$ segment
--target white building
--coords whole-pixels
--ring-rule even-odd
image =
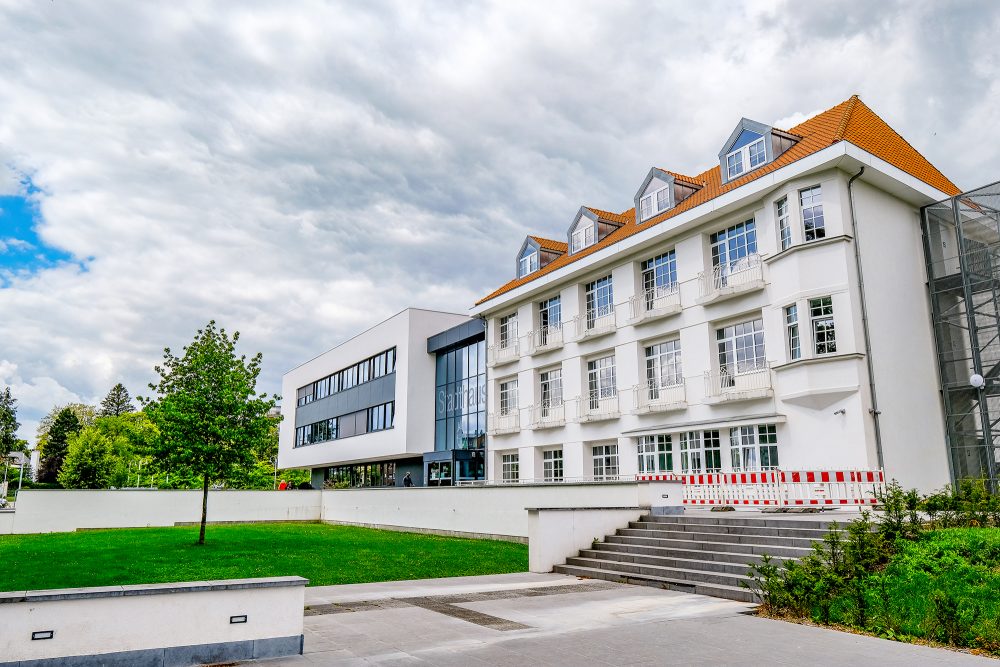
[[[563,481],[663,473],[701,473],[763,470],[879,470],[906,485],[930,491],[951,481],[923,255],[919,208],[960,191],[856,97],[786,131],[743,119],[721,146],[716,165],[694,177],[656,168],[637,180],[634,208],[618,213],[581,207],[562,242],[529,236],[517,254],[517,277],[478,303],[473,313],[487,318],[489,393],[488,477],[495,481]]]

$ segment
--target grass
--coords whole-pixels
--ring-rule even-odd
[[[309,579],[311,586],[518,572],[527,571],[527,546],[516,543],[444,537],[313,523],[264,524],[209,525],[205,546],[197,546],[198,527],[181,527],[101,530],[49,534],[0,536],[0,591],[28,590],[296,575]]]

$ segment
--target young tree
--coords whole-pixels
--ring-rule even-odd
[[[159,383],[148,385],[157,395],[152,398],[138,398],[158,430],[150,451],[153,457],[169,468],[176,466],[188,468],[201,476],[203,495],[202,512],[198,544],[204,544],[209,486],[213,482],[225,482],[238,470],[252,464],[255,451],[265,448],[271,422],[268,414],[278,398],[256,393],[256,384],[261,368],[262,355],[258,353],[251,359],[236,354],[239,331],[230,336],[213,321],[198,331],[193,342],[184,348],[182,357],[174,355],[168,347],[164,351],[164,363],[154,369],[160,377]]]
[[[99,415],[105,417],[115,417],[136,411],[131,398],[125,386],[121,383],[117,383],[103,400],[100,408]]]
[[[77,418],[81,427],[86,427],[92,424],[97,416],[97,411],[93,406],[80,403],[71,403],[64,406],[56,406],[47,414],[41,419],[36,433],[36,446],[40,452],[44,452],[49,432],[58,414],[65,409],[69,409]]]
[[[65,407],[57,414],[47,433],[41,453],[43,458],[39,466],[39,481],[46,482],[56,482],[66,456],[69,436],[81,431],[81,422],[70,407]]]
[[[110,487],[120,460],[115,457],[111,443],[107,437],[94,427],[89,427],[78,433],[70,436],[67,453],[61,469],[58,474],[58,481],[65,488],[101,489]]]
[[[19,450],[19,440],[17,436],[17,431],[20,425],[16,418],[17,406],[17,400],[13,398],[10,387],[5,387],[0,394],[0,456],[5,456],[9,453]]]

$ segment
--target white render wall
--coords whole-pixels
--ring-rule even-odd
[[[427,337],[467,321],[469,316],[416,309],[407,309],[285,374],[282,381],[283,419],[280,428],[278,465],[282,468],[308,468],[362,461],[384,460],[417,455],[433,450],[435,358],[426,351]],[[386,430],[294,448],[296,397],[298,388],[393,347],[397,348],[395,412],[394,427]]]
[[[637,473],[637,436],[622,435],[638,428],[673,434],[674,468],[680,472],[678,431],[720,429],[723,470],[729,469],[728,431],[731,424],[776,423],[780,466],[786,470],[873,469],[878,466],[861,320],[847,184],[857,165],[845,163],[839,168],[818,169],[780,181],[742,202],[731,192],[704,215],[665,225],[643,242],[620,243],[626,250],[608,256],[615,246],[584,260],[566,278],[541,277],[536,284],[489,302],[477,310],[488,317],[487,346],[498,343],[498,318],[516,310],[522,337],[537,325],[537,301],[560,295],[566,345],[555,351],[531,355],[490,369],[490,413],[498,412],[498,384],[517,376],[521,427],[517,433],[488,436],[490,479],[501,478],[501,454],[518,451],[521,480],[542,477],[542,450],[562,447],[566,478],[592,475],[591,447],[618,443],[620,474]],[[941,406],[938,398],[917,206],[934,198],[897,184],[896,192],[917,201],[911,204],[862,181],[855,184],[864,245],[865,273],[888,476],[928,491],[948,482]],[[766,359],[771,369],[772,395],[754,400],[710,404],[706,402],[704,372],[718,369],[715,331],[722,326],[758,317],[763,318]],[[711,270],[709,234],[752,218],[756,221],[758,252],[763,256],[765,288],[709,304],[701,298],[698,274]],[[680,340],[687,399],[686,410],[646,415],[634,414],[633,386],[644,380],[644,346],[670,339]],[[641,290],[640,262],[675,248],[682,308],[676,315],[632,325],[627,301]],[[584,425],[571,421],[580,396],[586,393],[586,361],[614,353],[621,417]],[[577,342],[572,319],[583,311],[585,283],[612,274],[617,330],[609,335]],[[530,430],[531,409],[537,402],[539,372],[560,366],[568,421],[563,427]],[[832,297],[838,353],[817,358],[813,353],[807,300],[823,296]],[[818,184],[822,185],[826,240],[804,243],[798,191]],[[783,308],[797,303],[803,359],[789,364]],[[780,254],[774,204],[787,195],[794,246]]]

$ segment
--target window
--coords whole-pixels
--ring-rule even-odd
[[[725,277],[731,273],[743,270],[749,266],[749,262],[746,258],[757,253],[755,223],[752,219],[710,235],[712,263],[720,282],[717,286],[725,286]]]
[[[645,295],[646,309],[651,311],[656,305],[656,299],[676,291],[677,287],[676,253],[672,250],[642,262],[641,267],[641,273],[643,289]]]
[[[434,449],[438,451],[461,449],[481,449],[485,447],[488,404],[488,385],[486,373],[486,341],[479,341],[439,351],[436,358],[435,440]]]
[[[765,143],[763,138],[762,138],[748,145],[748,151],[750,168],[752,169],[762,164],[766,161],[766,156]]]
[[[738,151],[727,155],[727,180],[731,180],[743,173],[744,169],[742,157],[742,151]]]
[[[298,447],[311,444],[332,440],[338,437],[338,418],[331,418],[319,422],[296,428],[294,447]]]
[[[652,435],[640,437],[638,445],[638,470],[640,474],[670,473],[673,469],[672,446],[671,436],[663,434]]]
[[[516,340],[518,334],[517,319],[517,313],[514,313],[500,318],[499,323],[499,347],[504,349],[512,346]]]
[[[732,151],[726,155],[726,164],[727,180],[732,180],[748,170],[747,164],[751,170],[766,162],[766,152],[765,137],[748,130],[743,130],[734,145]]]
[[[656,191],[657,212],[661,212],[669,208],[669,186]]]
[[[787,196],[776,202],[776,216],[778,224],[780,249],[785,250],[790,247],[792,243],[791,234],[791,228],[789,218]]]
[[[685,474],[699,473],[703,472],[702,461],[702,454],[701,433],[697,431],[681,432],[679,442],[681,462],[681,472]]]
[[[516,412],[518,407],[517,380],[513,379],[499,384],[499,413],[502,417]]]
[[[707,430],[702,433],[702,439],[704,451],[704,457],[705,473],[719,472],[721,469],[721,444],[719,430]]]
[[[611,276],[607,276],[585,285],[586,329],[593,329],[597,319],[614,313],[612,282]]]
[[[648,194],[640,199],[640,220],[645,220],[660,212],[668,209],[670,205],[670,191],[668,186],[660,189],[653,193]],[[654,206],[654,198],[655,200],[655,209]]]
[[[561,369],[554,369],[540,373],[539,377],[540,381],[540,405],[543,418],[549,416],[551,409],[563,405],[563,397]]]
[[[592,450],[593,458],[593,476],[595,481],[601,481],[616,480],[619,472],[618,453],[618,446],[615,444],[611,445],[602,445],[594,446]]]
[[[600,408],[601,399],[613,398],[617,395],[616,390],[615,369],[614,356],[608,356],[588,362],[588,374],[589,406],[592,411]]]
[[[556,449],[554,450],[548,450],[543,452],[543,478],[545,482],[561,482],[564,480],[563,449]]]
[[[640,218],[644,220],[652,216],[653,195],[648,195],[640,199]]]
[[[717,330],[717,340],[719,359],[719,368],[723,386],[733,386],[732,375],[756,371],[765,368],[764,337],[762,319],[756,319],[726,327]]]
[[[792,360],[798,360],[801,356],[799,329],[796,303],[784,308],[786,328],[786,334],[789,357]]]
[[[814,344],[815,354],[819,355],[832,353],[836,353],[836,342],[832,302],[832,297],[824,297],[809,300],[811,326]]]
[[[519,276],[524,276],[536,271],[539,267],[538,263],[539,261],[537,252],[531,252],[521,257],[519,261]]]
[[[595,224],[588,220],[581,222],[573,232],[571,236],[570,252],[576,252],[591,245],[595,242]]]
[[[645,348],[647,385],[649,394],[648,398],[652,400],[659,398],[659,390],[662,388],[681,384],[683,380],[681,365],[681,351],[679,339],[649,346]]]
[[[509,454],[503,454],[501,460],[502,481],[505,483],[516,483],[519,479],[519,453],[511,453]]]
[[[804,190],[799,193],[803,224],[805,242],[825,238],[825,230],[821,191],[821,187],[818,185]]]
[[[538,344],[541,346],[547,345],[550,331],[561,329],[561,304],[560,297],[556,296],[544,301],[538,302],[539,328]]]
[[[304,405],[358,385],[395,372],[396,354],[396,348],[392,348],[335,373],[298,390],[296,406]]]
[[[753,471],[773,469],[778,467],[778,459],[776,435],[776,427],[773,423],[769,425],[753,425],[730,428],[730,446],[732,466],[733,471]]]
[[[372,432],[389,429],[393,427],[394,419],[394,402],[387,403],[372,407],[367,409],[367,432]]]

